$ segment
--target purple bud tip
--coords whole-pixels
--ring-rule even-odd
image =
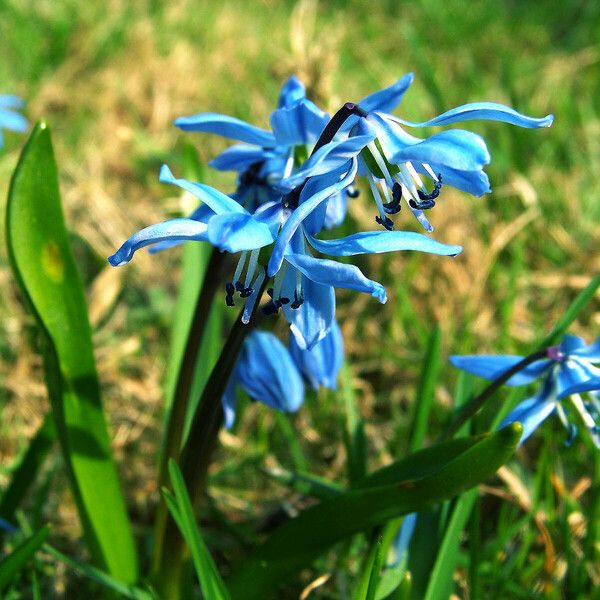
[[[557,362],[561,362],[565,360],[566,356],[564,352],[560,348],[560,346],[552,346],[547,349],[547,355],[549,359]]]
[[[344,106],[347,110],[354,111],[357,106],[355,103],[351,102],[346,102]]]

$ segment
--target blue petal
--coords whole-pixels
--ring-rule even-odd
[[[268,159],[274,156],[274,152],[258,147],[239,144],[228,148],[208,163],[213,168],[224,171],[244,171],[254,164]]]
[[[265,224],[269,229],[274,240],[284,219],[284,210],[280,200],[276,201],[273,201],[262,204],[253,214],[255,220]]]
[[[357,156],[366,145],[375,138],[375,132],[368,133],[370,134],[354,136],[342,141],[333,141],[323,146],[307,159],[296,173],[278,183],[279,187],[285,190],[290,190],[298,186],[308,178],[331,172],[345,165],[348,161]]]
[[[238,202],[215,189],[207,185],[189,181],[185,179],[176,179],[171,172],[167,165],[163,165],[160,172],[159,180],[164,183],[175,185],[191,193],[196,197],[201,200],[217,214],[230,213],[236,213],[247,214],[244,208]]]
[[[483,170],[479,169],[472,171],[462,171],[439,165],[436,163],[428,163],[435,173],[442,175],[443,185],[452,187],[478,197],[486,193],[491,192],[489,178]],[[429,175],[427,171],[419,164],[415,165],[417,171],[425,175]]]
[[[501,104],[492,102],[476,102],[463,105],[450,110],[432,119],[422,122],[412,122],[401,119],[396,119],[403,124],[412,127],[421,127],[447,125],[452,123],[473,120],[490,120],[504,122],[526,128],[538,128],[551,126],[553,122],[554,116],[550,115],[540,118],[529,117],[518,112],[511,108]]]
[[[28,122],[26,118],[19,114],[8,110],[4,110],[0,109],[0,127],[11,130],[17,132],[23,132],[27,130],[28,126]]]
[[[367,112],[376,111],[387,113],[391,113],[395,109],[414,80],[414,74],[409,72],[396,82],[390,86],[369,95],[364,98],[359,102],[359,106]]]
[[[454,169],[464,171],[473,171],[479,169],[490,162],[490,156],[484,141],[482,137],[474,133],[463,130],[447,130],[434,135],[417,143],[398,150],[389,158],[390,162],[395,163],[410,161],[429,164],[434,163]]]
[[[347,213],[347,207],[348,197],[346,191],[342,191],[330,197],[327,203],[324,220],[324,225],[326,229],[332,229],[340,225],[344,220]]]
[[[274,136],[269,132],[256,127],[236,118],[215,113],[202,113],[196,115],[177,118],[174,122],[175,126],[185,131],[201,132],[212,133],[258,146],[271,147],[276,145]]]
[[[283,85],[281,89],[278,104],[278,108],[289,108],[299,101],[306,97],[306,92],[304,84],[294,75],[291,75]]]
[[[417,524],[418,513],[409,513],[404,518],[394,541],[393,546],[395,557],[391,566],[396,566],[405,560],[407,552]]]
[[[214,216],[214,212],[206,205],[202,204],[192,213],[186,218],[192,219],[202,223],[207,223],[210,218]],[[149,248],[148,253],[153,254],[181,245],[186,242],[182,240],[164,240],[166,241],[159,242]]]
[[[285,252],[291,239],[306,217],[322,203],[335,193],[342,190],[353,182],[356,174],[357,168],[356,160],[353,160],[349,169],[342,179],[317,193],[311,198],[301,203],[292,213],[282,228],[276,241],[269,261],[268,270],[268,276],[271,277],[279,270],[283,261]]]
[[[369,231],[358,233],[342,238],[327,240],[319,240],[312,236],[307,236],[310,244],[321,253],[334,256],[348,256],[362,254],[368,254],[407,250],[412,250],[446,256],[454,256],[462,252],[463,248],[457,245],[449,245],[438,242],[422,234],[405,231]]]
[[[503,355],[454,355],[449,357],[450,362],[455,367],[481,377],[492,380],[499,377],[509,369],[525,358],[521,356]],[[528,384],[540,377],[545,371],[549,369],[552,363],[548,360],[538,360],[524,368],[518,373],[512,376],[505,384],[515,386],[519,386]]]
[[[207,230],[207,225],[191,219],[187,219],[180,218],[170,220],[144,228],[133,235],[122,245],[116,253],[108,258],[109,263],[113,266],[120,266],[130,261],[136,251],[143,247],[167,240],[171,241],[186,241],[190,240],[205,241],[208,239]]]
[[[321,110],[313,103],[308,100],[301,100],[293,106],[289,108],[279,108],[272,113],[270,119],[271,127],[276,140],[279,145],[292,146],[303,144],[311,144],[315,142],[329,120],[329,116],[325,112]]]
[[[293,335],[290,339],[290,353],[303,374],[316,391],[320,385],[336,390],[337,384],[337,377],[343,362],[344,354],[343,338],[337,321],[333,320],[330,330],[324,338],[309,350],[300,348]]]
[[[24,108],[25,104],[23,100],[17,96],[14,95],[0,94],[0,107],[8,109],[19,109]]]
[[[319,259],[303,254],[292,254],[285,255],[286,260],[314,282],[335,287],[351,289],[368,293],[384,304],[387,300],[385,289],[381,284],[365,277],[358,267],[326,259]]]
[[[301,405],[304,399],[304,384],[288,350],[273,334],[261,331],[255,331],[247,339],[244,345],[237,369],[240,382],[250,397],[263,403],[272,408],[287,412],[295,412]]]
[[[576,357],[585,359],[591,362],[600,362],[600,337],[597,340],[588,346],[583,346],[585,347],[575,349],[570,352],[571,355]]]
[[[520,403],[507,417],[500,426],[500,428],[515,422],[520,422],[523,426],[523,433],[520,440],[519,445],[526,441],[540,424],[556,410],[556,403],[551,397],[541,393]]]
[[[567,395],[565,391],[600,376],[600,370],[584,360],[573,357],[569,357],[566,361],[558,364],[557,383],[557,389],[559,397],[563,397]]]
[[[298,309],[292,309],[289,302],[282,307],[286,319],[290,325],[290,330],[299,348],[309,351],[327,335],[334,321],[335,313],[335,297],[334,288],[329,285],[320,285],[301,274],[301,284],[304,301]],[[293,298],[296,285],[296,270],[291,265],[287,267],[282,293],[289,298]]]
[[[566,334],[563,339],[560,345],[560,349],[564,354],[569,355],[577,351],[585,348],[585,341],[581,337],[574,335],[570,334]]]
[[[600,391],[600,377],[595,377],[568,387],[562,390],[558,397],[561,399],[569,396],[573,394],[578,394],[593,391]]]
[[[273,243],[273,237],[267,224],[258,221],[248,214],[231,213],[213,216],[208,223],[208,238],[211,244],[222,250],[232,253],[260,248]]]
[[[238,379],[237,364],[230,376],[221,401],[224,414],[224,424],[227,429],[231,429],[235,421],[235,417],[236,395],[235,390]]]

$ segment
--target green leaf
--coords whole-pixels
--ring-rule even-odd
[[[31,441],[22,459],[11,475],[11,480],[0,501],[0,517],[9,522],[13,522],[15,511],[20,505],[29,489],[54,442],[56,437],[54,423],[51,415],[47,415],[42,424]],[[3,533],[0,529],[0,541]]]
[[[433,569],[430,576],[424,600],[436,600],[440,598],[448,598],[452,591],[454,571],[458,561],[459,549],[462,533],[478,495],[478,489],[472,489],[465,494],[457,501],[445,530],[441,545],[438,552]]]
[[[197,574],[204,597],[211,600],[230,600],[230,595],[207,548],[202,539],[197,525],[195,521],[192,505],[180,470],[175,461],[169,460],[169,472],[173,489],[172,494],[167,491],[165,495],[165,501],[190,549],[194,566]]]
[[[371,480],[379,485],[354,489],[306,510],[277,529],[264,544],[257,548],[230,580],[229,588],[233,598],[248,600],[268,598],[286,578],[306,566],[335,543],[349,536],[382,524],[395,517],[421,509],[430,503],[453,497],[487,479],[506,461],[513,452],[520,438],[522,427],[517,423],[492,434],[482,436],[463,452],[445,461],[439,461],[437,471],[429,464],[429,474],[420,478],[390,480],[393,473],[415,472],[416,467],[409,458],[410,468],[384,471],[384,476],[379,475]]]
[[[374,600],[380,578],[380,571],[383,559],[382,546],[382,541],[378,540],[372,548],[368,558],[364,572],[354,597],[357,600]]]
[[[93,352],[91,333],[83,289],[69,242],[61,207],[57,173],[48,126],[41,121],[35,128],[22,154],[12,179],[8,197],[6,222],[8,249],[14,273],[37,321],[40,331],[46,378],[53,415],[87,543],[95,562],[115,577],[129,583],[137,580],[137,558],[132,534],[112,457],[106,422],[102,408]]]
[[[342,487],[335,482],[313,474],[299,471],[292,471],[281,468],[274,468],[268,469],[266,468],[262,470],[266,475],[279,483],[287,486],[303,494],[311,496],[322,500],[337,496],[344,491]]]
[[[48,535],[50,530],[50,526],[46,525],[29,537],[16,548],[5,558],[0,563],[0,590],[4,589],[13,578],[23,567],[36,551],[41,547]]]

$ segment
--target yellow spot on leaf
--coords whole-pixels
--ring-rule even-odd
[[[64,273],[64,267],[59,246],[53,241],[49,241],[43,246],[41,256],[42,269],[47,276],[56,283],[60,283],[63,279]]]

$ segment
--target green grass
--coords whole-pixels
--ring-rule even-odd
[[[600,269],[600,162],[599,65],[600,7],[597,3],[482,2],[427,0],[419,3],[339,1],[315,3],[235,2],[57,3],[0,2],[0,93],[18,93],[27,99],[30,120],[44,117],[52,127],[68,228],[79,237],[76,248],[90,303],[100,311],[94,335],[99,372],[127,500],[143,555],[147,561],[152,509],[158,498],[154,477],[171,322],[179,281],[180,251],[139,258],[114,280],[92,288],[106,256],[134,230],[183,210],[171,190],[156,181],[162,161],[182,172],[185,140],[194,142],[204,163],[227,143],[215,137],[179,133],[170,123],[175,116],[205,111],[226,112],[266,127],[282,81],[294,71],[307,83],[314,99],[332,111],[414,70],[416,78],[398,113],[416,121],[470,100],[502,101],[536,117],[552,112],[557,118],[550,130],[528,131],[489,122],[467,124],[485,137],[493,159],[488,171],[494,192],[478,200],[448,190],[432,214],[437,240],[465,245],[464,254],[454,259],[413,255],[376,257],[356,261],[364,271],[385,282],[390,300],[384,307],[355,293],[337,295],[350,366],[338,393],[309,394],[302,410],[293,417],[276,417],[261,406],[247,405],[232,434],[225,436],[211,479],[211,504],[203,512],[202,535],[223,572],[242,554],[242,546],[255,539],[254,530],[304,498],[263,475],[261,467],[299,468],[344,484],[348,470],[344,438],[364,420],[369,470],[403,456],[415,442],[430,445],[448,423],[452,401],[465,386],[480,390],[482,381],[460,380],[445,359],[449,353],[526,352],[550,331],[576,295]],[[561,425],[549,420],[507,466],[528,493],[520,497],[512,479],[493,479],[475,504],[458,550],[454,591],[462,598],[591,598],[600,578],[597,565],[600,459],[583,437],[566,449]],[[28,341],[31,328],[11,281],[3,248],[0,255],[0,439],[2,487],[47,408],[39,365]],[[330,553],[291,583],[283,598],[298,598],[298,590],[322,573],[334,573],[310,598],[350,598],[367,567],[364,543],[356,539]],[[63,491],[64,481],[52,468],[44,503],[35,489],[26,505],[34,530],[51,522],[50,542],[68,555],[83,558],[73,504]],[[16,587],[26,595],[35,583],[47,598],[64,587],[79,595],[97,588],[61,569],[45,554],[39,563],[40,581],[26,571]],[[4,199],[23,138],[7,134],[7,147],[0,155],[0,198]],[[600,315],[596,296],[570,329],[590,340],[598,336]],[[438,326],[440,363],[436,381],[423,381],[420,371]],[[351,209],[352,227],[371,228],[374,210],[362,196]],[[432,404],[413,427],[419,388]],[[206,182],[229,188],[232,178],[206,170]],[[494,402],[516,401],[526,394],[501,391]],[[430,518],[432,528],[444,515],[436,514]],[[415,229],[406,214],[400,222]],[[473,425],[485,427],[485,416]]]

